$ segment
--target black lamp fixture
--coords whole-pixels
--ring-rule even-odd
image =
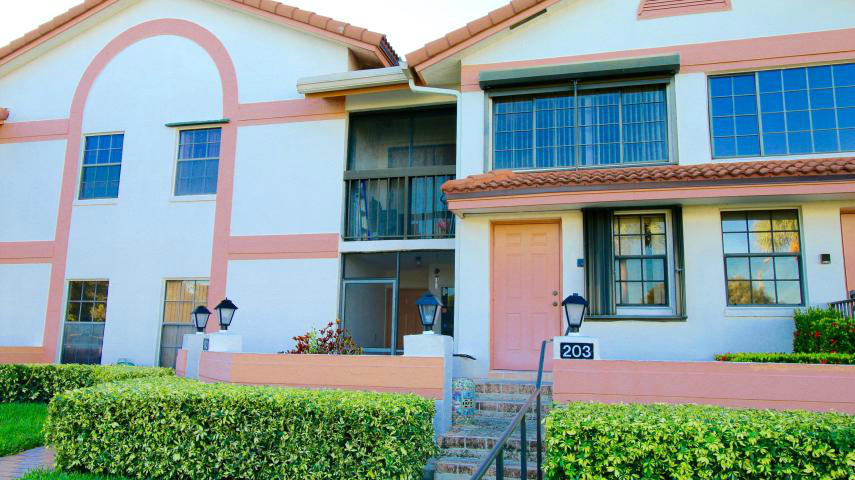
[[[435,321],[437,310],[443,305],[429,290],[416,301],[419,311],[420,320],[424,328],[423,334],[433,334],[433,328]]]
[[[202,305],[198,305],[192,313],[192,318],[197,330],[197,333],[201,334],[205,332],[204,331],[211,313],[209,309]]]
[[[227,331],[232,322],[235,313],[238,308],[232,301],[225,297],[215,308],[218,313],[220,327],[222,331]]]
[[[583,321],[588,305],[588,301],[577,293],[574,293],[563,300],[562,304],[567,322],[568,328],[565,334],[578,332]]]

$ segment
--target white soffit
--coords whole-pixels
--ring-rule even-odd
[[[353,89],[402,84],[407,83],[408,79],[405,73],[406,65],[344,72],[319,76],[305,77],[298,79],[297,86],[298,93],[309,94],[331,92]]]

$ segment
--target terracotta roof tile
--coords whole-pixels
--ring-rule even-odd
[[[223,0],[254,8],[315,27],[349,39],[371,44],[378,49],[385,59],[393,65],[397,65],[399,61],[398,57],[385,35],[349,25],[315,13],[290,6],[271,0]],[[72,8],[8,44],[0,48],[0,64],[4,63],[20,50],[27,47],[58,29],[73,23],[93,10],[113,0],[85,0],[84,2]]]
[[[525,13],[532,15],[554,3],[559,0],[513,0],[512,2],[468,23],[464,26],[438,39],[429,42],[423,47],[406,55],[407,63],[411,66],[416,66],[434,57],[441,55],[456,46],[482,33],[494,28],[517,15]]]
[[[855,157],[819,159],[731,162],[690,165],[678,165],[547,171],[533,172],[515,172],[508,170],[500,170],[446,182],[442,187],[443,192],[451,196],[487,192],[511,194],[515,191],[545,189],[571,190],[580,187],[625,185],[631,189],[633,185],[680,182],[692,182],[809,177],[827,177],[844,176],[855,177]]]

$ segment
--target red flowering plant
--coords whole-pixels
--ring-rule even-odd
[[[325,327],[320,330],[313,328],[304,335],[293,337],[296,343],[295,348],[288,352],[291,354],[317,354],[340,355],[361,355],[364,351],[355,342],[349,332],[341,326],[340,320],[337,319],[335,322],[331,322]]]
[[[851,354],[855,352],[855,319],[844,317],[834,309],[818,308],[810,308],[802,310],[798,310],[794,316],[795,327],[793,349],[794,353],[828,353],[835,352]]]

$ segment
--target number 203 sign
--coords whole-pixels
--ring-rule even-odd
[[[560,349],[559,354],[561,359],[578,359],[593,360],[595,357],[595,348],[593,343],[567,342],[562,342],[558,345]]]

